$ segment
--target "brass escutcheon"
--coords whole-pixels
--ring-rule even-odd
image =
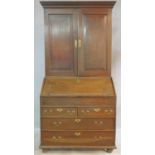
[[[79,135],[82,133],[78,132],[73,133],[77,136],[81,136]]]
[[[95,113],[96,112],[98,112],[102,109],[98,108],[94,108]]]
[[[58,113],[59,112],[62,112],[64,110],[61,108],[57,108]]]
[[[76,124],[77,123],[81,122],[81,119],[75,119]]]

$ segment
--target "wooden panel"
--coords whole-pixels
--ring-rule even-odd
[[[49,117],[53,118],[58,117],[76,117],[77,115],[77,109],[76,108],[72,108],[60,107],[55,107],[51,108],[50,106],[50,108],[46,107],[42,107],[44,108],[41,108],[41,117]]]
[[[51,10],[46,10],[45,21],[47,25],[46,44],[46,74],[49,75],[76,75],[77,69],[77,63],[76,58],[77,50],[74,46],[74,41],[76,37],[77,26],[76,21],[76,16],[71,9],[63,9],[59,10],[55,9],[49,9]]]
[[[74,106],[74,107],[81,106],[86,107],[91,106],[95,106],[110,107],[115,105],[115,97],[41,97],[41,106],[47,107],[56,106],[60,106],[62,107],[67,106],[65,107]]]
[[[99,146],[97,145],[106,146],[113,146],[114,144],[114,132],[110,132],[94,131],[67,131],[69,132],[61,131],[53,131],[51,132],[42,132],[41,140],[42,142],[41,146],[42,145],[51,146],[49,145],[56,146],[60,146],[60,145],[64,146],[68,145],[77,146],[81,145],[86,146]]]
[[[108,30],[107,25],[108,21],[107,10],[101,9],[103,10],[95,9],[82,9],[82,13],[80,21],[80,27],[79,25],[80,33],[81,47],[79,50],[79,75],[84,76],[93,76],[104,75],[108,75],[108,70],[107,72],[108,65],[107,67],[108,61],[108,56],[107,37],[107,32]]]
[[[100,107],[82,107],[78,108],[78,117],[82,117],[95,118],[110,117],[115,117],[115,111],[114,107],[104,107],[106,108]]]
[[[82,77],[78,79],[75,77],[60,77],[62,78],[54,77],[50,77],[46,78],[44,86],[42,90],[42,96],[81,96],[103,96],[110,97],[115,96],[115,94],[111,78],[107,77],[93,77],[95,78]]]
[[[57,119],[46,118],[42,118],[41,121],[41,129],[44,130],[114,130],[115,124],[115,120],[113,118],[109,118],[105,119],[106,118],[98,119],[92,119],[86,118],[88,119],[83,119],[77,118],[73,119],[55,118]]]

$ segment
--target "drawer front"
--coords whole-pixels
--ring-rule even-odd
[[[115,117],[115,108],[113,107],[81,107],[79,108],[78,109],[78,116],[81,117],[98,118],[105,117]]]
[[[87,97],[79,97],[81,98],[76,97],[72,98],[73,97],[67,98],[69,97],[53,97],[49,98],[51,97],[45,98],[41,97],[41,106],[63,106],[61,105],[66,106],[87,106],[85,107],[91,106],[95,106],[93,105],[100,106],[111,106],[115,105],[115,98],[109,97],[110,98],[96,97],[91,97],[85,98]]]
[[[114,144],[114,132],[94,131],[71,131],[67,132],[63,131],[54,131],[50,132],[50,131],[48,132],[42,132],[41,139],[41,145],[48,146],[52,145],[53,146],[69,146],[67,145],[78,146],[82,145],[85,146],[113,146]]]
[[[41,110],[41,117],[48,117],[52,118],[59,117],[70,117],[68,118],[72,117],[76,117],[77,115],[77,108],[73,108],[61,107],[42,107]]]
[[[80,118],[74,119],[63,119],[65,118],[60,119],[56,118],[56,119],[47,118],[43,118],[42,117],[41,122],[42,120],[41,125],[42,130],[87,130],[114,130],[115,128],[115,122],[114,118],[95,119],[78,119]]]

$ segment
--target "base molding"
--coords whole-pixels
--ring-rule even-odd
[[[52,149],[55,150],[64,150],[65,149],[70,150],[74,150],[72,149],[77,150],[87,150],[85,149],[89,150],[87,149],[91,150],[89,149],[94,150],[102,150],[108,153],[112,153],[115,148],[116,150],[116,146],[40,146],[40,147],[44,153],[45,153],[52,150]]]
[[[40,149],[115,149],[118,147],[114,146],[48,146],[40,145]]]

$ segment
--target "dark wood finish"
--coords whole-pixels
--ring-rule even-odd
[[[41,143],[40,147],[44,151],[55,148],[73,148],[80,149],[82,148],[103,149],[107,152],[111,152],[115,147],[116,110],[116,95],[111,75],[111,18],[112,8],[115,2],[116,1],[103,1],[105,2],[87,1],[63,2],[57,1],[42,1],[41,3],[44,8],[45,20],[45,51],[46,75],[42,87],[40,98],[41,128]]]

